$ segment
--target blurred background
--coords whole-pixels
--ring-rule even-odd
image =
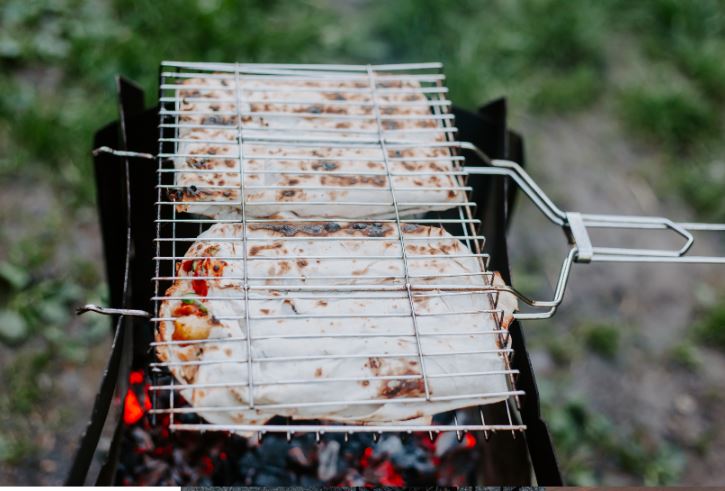
[[[154,104],[160,60],[196,61],[370,63],[443,61],[453,103],[472,109],[495,97],[508,97],[512,126],[525,135],[530,173],[562,208],[582,211],[664,215],[683,221],[725,221],[725,143],[722,138],[725,109],[725,6],[724,0],[628,0],[374,1],[256,1],[176,0],[167,2],[3,0],[0,5],[0,484],[61,484],[96,393],[111,341],[106,318],[72,316],[74,305],[106,301],[90,154],[92,132],[116,117],[114,74],[121,73],[137,81],[147,90],[147,104]],[[615,264],[576,266],[562,310],[551,320],[524,324],[543,400],[544,410],[568,484],[721,484],[725,449],[725,287],[722,268]],[[534,295],[549,296],[565,245],[560,233],[524,203],[516,212],[511,239],[514,284]],[[699,236],[703,252],[723,253],[721,237]]]

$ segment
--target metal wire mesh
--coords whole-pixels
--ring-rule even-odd
[[[493,286],[495,275],[486,270],[487,260],[466,177],[440,64],[361,66],[333,65],[257,65],[163,62],[161,71],[155,293],[157,331],[176,320],[163,309],[170,302],[193,304],[199,297],[168,288],[179,282],[221,282],[211,269],[186,271],[205,260],[224,262],[223,287],[203,295],[203,310],[213,310],[212,321],[237,328],[225,337],[171,340],[158,335],[153,347],[164,356],[151,365],[154,372],[175,374],[149,388],[166,401],[151,412],[169,415],[172,429],[274,432],[495,431],[523,431],[509,405],[524,393],[516,389],[504,309]],[[380,405],[431,404],[444,410],[455,409],[457,401],[485,401],[505,406],[501,421],[487,421],[480,407],[474,420],[462,418],[359,423],[304,421],[265,424],[248,416],[254,412],[278,413],[303,421],[308,409]],[[345,372],[345,363],[406,360],[415,368],[403,373],[367,373],[361,376]],[[265,379],[265,368],[333,362],[342,375],[297,376],[293,367]],[[235,366],[233,381],[184,381],[184,370],[199,371],[211,366]],[[335,391],[346,385],[381,385],[389,390],[376,397],[335,396]],[[236,404],[206,404],[201,394],[233,390],[243,394]],[[307,388],[311,394],[270,402],[268,395],[274,386]],[[502,390],[476,391],[476,382],[488,378],[505,381]],[[451,371],[455,359],[470,359],[482,369]],[[199,357],[199,350],[228,350],[224,359]],[[298,262],[297,270],[280,272],[273,268],[283,262]],[[330,303],[344,305],[339,312],[313,307]],[[385,340],[395,340],[408,350],[389,350]],[[267,308],[294,300],[293,311]],[[178,418],[196,412],[206,419],[191,422]],[[241,312],[221,309],[232,301],[241,303]],[[356,260],[379,274],[353,270]],[[440,391],[443,379],[457,387],[453,392]],[[378,348],[372,351],[342,349],[344,345]],[[399,389],[409,383],[420,390],[406,394]],[[274,348],[281,343],[291,343],[282,354]],[[284,248],[287,252],[266,254],[264,250]],[[274,323],[288,326],[285,331],[269,327]],[[210,244],[216,248],[212,254],[202,247]],[[335,329],[319,328],[328,321]],[[357,302],[355,309],[344,302]],[[325,349],[307,349],[318,344]]]

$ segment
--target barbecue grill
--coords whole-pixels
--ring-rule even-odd
[[[476,432],[507,451],[505,458],[532,463],[538,484],[562,483],[546,428],[539,417],[536,387],[518,321],[508,322],[500,302],[505,295],[515,295],[526,308],[514,314],[515,320],[551,317],[561,303],[572,264],[599,261],[723,262],[722,258],[686,256],[693,242],[692,230],[724,230],[718,225],[676,223],[663,218],[587,215],[559,210],[523,171],[523,146],[519,137],[506,129],[504,102],[493,103],[474,114],[452,108],[439,64],[379,65],[267,65],[164,62],[161,67],[159,109],[143,111],[143,93],[128,82],[119,82],[120,122],[99,132],[94,143],[98,194],[112,304],[116,309],[89,306],[85,309],[118,316],[108,372],[68,482],[80,483],[84,479],[116,384],[123,395],[129,366],[150,368],[151,417],[168,416],[171,431],[234,431],[259,437],[280,432],[289,440],[303,433],[345,435],[426,432],[432,441],[441,432],[453,432],[461,439],[468,432]],[[304,356],[259,357],[253,347],[262,340],[372,337],[370,332],[265,335],[254,329],[266,320],[254,314],[254,304],[280,295],[326,302],[337,298],[405,300],[409,308],[401,314],[379,314],[380,322],[399,316],[410,322],[405,332],[379,334],[409,338],[416,350],[398,355],[417,361],[417,372],[365,378],[369,381],[413,381],[421,387],[420,395],[344,401],[325,398],[325,383],[361,381],[357,379],[301,379],[277,381],[255,379],[255,365],[310,360]],[[241,406],[208,407],[185,404],[179,394],[190,389],[213,390],[230,384],[188,384],[167,375],[178,366],[201,366],[205,361],[152,360],[148,349],[170,349],[189,342],[154,338],[152,327],[174,319],[159,314],[162,302],[187,298],[165,294],[172,282],[183,279],[178,270],[186,251],[209,226],[221,223],[241,224],[242,257],[223,257],[243,264],[243,275],[230,278],[239,284],[245,314],[224,320],[245,321],[246,335],[222,340],[243,345],[245,356],[229,362],[246,366],[247,378],[231,385],[244,388],[249,399]],[[345,238],[365,245],[381,241],[396,252],[371,258],[398,266],[393,275],[361,281],[351,274],[256,276],[249,273],[257,263],[271,259],[248,254],[251,247],[268,245],[272,239],[252,236],[253,227],[283,227],[293,221],[301,227],[347,226],[389,228],[392,235]],[[497,398],[500,402],[475,408],[476,419],[454,417],[429,423],[361,424],[288,420],[238,424],[182,421],[179,415],[265,408],[254,396],[261,386],[280,383],[319,385],[319,399],[266,405],[276,410],[343,404],[443,403],[463,399]],[[553,223],[563,228],[570,243],[552,300],[533,300],[495,281],[494,270],[511,286],[504,235],[516,191],[513,181]],[[467,246],[467,253],[444,256],[449,262],[464,257],[474,260],[478,269],[466,274],[413,274],[411,264],[426,258],[410,252],[417,239],[405,232],[418,225],[436,225]],[[668,229],[684,237],[684,246],[675,250],[595,247],[589,238],[587,228]],[[495,338],[496,350],[432,352],[424,343],[440,334],[424,329],[429,319],[453,324],[463,315],[482,314],[495,319],[495,329],[480,332],[458,326],[442,333],[448,337],[469,336],[477,346],[485,336]],[[506,375],[506,391],[435,396],[429,388],[437,379],[500,376]],[[505,368],[461,373],[433,373],[426,367],[434,357],[487,356],[499,355]],[[477,310],[423,314],[416,306],[418,300],[463,295],[477,299]],[[317,150],[342,151],[339,162],[365,162],[371,170],[339,171],[336,166],[289,169],[281,164],[298,161],[328,163],[331,157],[313,154]],[[301,205],[325,212],[294,218],[265,214],[270,207],[285,211],[299,209]],[[332,353],[313,357],[342,360],[392,356],[388,353]],[[118,448],[113,446],[98,482],[111,482]],[[282,256],[274,259],[330,261],[360,257],[356,256]],[[350,208],[364,206],[382,214],[372,219],[345,216]],[[183,166],[188,160],[233,162],[224,169]],[[363,201],[337,178],[357,178],[368,198]],[[212,174],[225,180],[182,186],[183,179]],[[445,185],[409,184],[411,176],[423,180],[433,175]],[[292,237],[287,240],[341,241],[334,237]],[[335,183],[298,184],[300,180],[318,180],[323,175]],[[213,217],[186,212],[201,210],[225,210]],[[202,346],[221,343],[218,338],[190,341]],[[300,319],[301,313],[274,316],[272,320]],[[416,168],[415,162],[434,162],[434,170]],[[313,312],[301,316],[315,320],[331,317]],[[229,302],[230,297],[208,297],[207,301]],[[266,182],[274,176],[288,179],[281,184]],[[434,209],[423,216],[410,214],[421,209]],[[273,154],[278,147],[291,151],[283,156]],[[225,151],[209,151],[208,145],[221,145]],[[199,129],[213,130],[213,136],[193,132]],[[393,110],[401,107],[412,113],[396,114]],[[322,103],[313,94],[329,94]],[[417,199],[424,191],[436,197]],[[119,420],[114,443],[123,429]],[[195,281],[214,280],[202,274]],[[273,96],[259,99],[262,90]]]

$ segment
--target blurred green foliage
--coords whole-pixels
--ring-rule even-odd
[[[707,346],[725,351],[725,304],[718,304],[712,309],[696,327],[696,331],[700,340]]]
[[[549,429],[556,444],[561,466],[568,485],[583,486],[591,486],[601,483],[604,472],[614,470],[640,476],[644,485],[653,486],[673,485],[684,467],[684,461],[681,451],[670,445],[653,445],[641,432],[630,430],[624,431],[607,418],[588,407],[586,403],[574,397],[564,399],[557,393],[558,406],[554,407],[549,403],[544,403],[543,410]]]
[[[591,351],[606,359],[611,360],[615,358],[619,350],[620,331],[624,327],[619,326],[604,324],[585,325],[582,330],[585,338],[586,347]]]
[[[471,107],[500,95],[509,95],[515,115],[534,111],[554,116],[589,110],[615,115],[632,136],[662,156],[659,172],[666,188],[682,194],[702,218],[725,220],[725,146],[721,140],[725,104],[725,0],[488,0],[302,1],[170,0],[163,2],[115,0],[4,0],[0,5],[0,186],[12,186],[20,179],[42,182],[63,199],[55,217],[20,239],[0,226],[0,340],[17,346],[41,338],[44,348],[22,356],[6,372],[0,403],[0,460],[14,460],[30,452],[19,436],[27,427],[9,428],[7,418],[36,403],[41,394],[34,392],[39,371],[49,370],[56,359],[81,364],[88,346],[102,337],[106,324],[91,324],[83,337],[66,336],[70,306],[104,294],[97,272],[80,258],[58,260],[57,249],[68,246],[62,239],[95,201],[89,152],[93,131],[116,116],[113,75],[121,73],[137,81],[147,90],[147,104],[154,104],[160,60],[270,62],[368,62],[372,63],[443,60],[453,102]],[[576,401],[544,407],[571,484],[600,482],[590,463],[614,459],[620,469],[653,484],[673,483],[682,466],[677,452],[667,447],[649,448]],[[564,368],[586,348],[610,359],[618,349],[618,335],[605,325],[577,331],[576,339],[549,343],[548,348],[558,367]],[[717,309],[699,327],[700,339],[714,346],[725,346],[722,311]],[[689,365],[692,346],[672,351],[672,360]],[[620,70],[626,53],[634,53],[634,69]]]
[[[701,360],[696,347],[693,343],[688,340],[685,340],[671,348],[669,352],[669,360],[676,365],[683,368],[691,371],[695,371],[699,369],[701,364]]]

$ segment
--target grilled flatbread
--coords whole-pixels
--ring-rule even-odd
[[[426,422],[430,416],[447,410],[501,401],[507,398],[507,329],[517,305],[512,294],[491,292],[491,287],[504,286],[498,274],[484,273],[481,263],[466,246],[440,228],[401,224],[409,273],[406,278],[398,227],[393,223],[327,223],[298,224],[249,224],[245,241],[242,224],[216,224],[200,235],[177,267],[177,277],[160,306],[160,320],[156,335],[158,355],[181,384],[181,394],[201,417],[215,424],[259,425],[276,415],[300,419],[321,419],[349,423]],[[252,370],[254,408],[250,409],[249,366]],[[242,284],[246,275],[250,287],[246,297]],[[415,325],[410,314],[411,302],[415,310]],[[410,283],[412,299],[408,295],[405,284]],[[247,357],[251,345],[252,363]]]
[[[241,217],[241,183],[243,178],[246,198],[245,213],[248,217],[354,218],[389,218],[398,213],[402,216],[423,212],[449,209],[465,201],[459,172],[438,116],[431,113],[431,103],[420,91],[420,85],[413,81],[386,83],[374,93],[379,106],[375,109],[367,84],[363,82],[330,81],[240,80],[237,94],[233,78],[192,78],[184,82],[185,88],[179,90],[178,142],[173,160],[176,189],[169,194],[179,211],[220,218]],[[380,143],[381,134],[385,143],[384,150]]]

